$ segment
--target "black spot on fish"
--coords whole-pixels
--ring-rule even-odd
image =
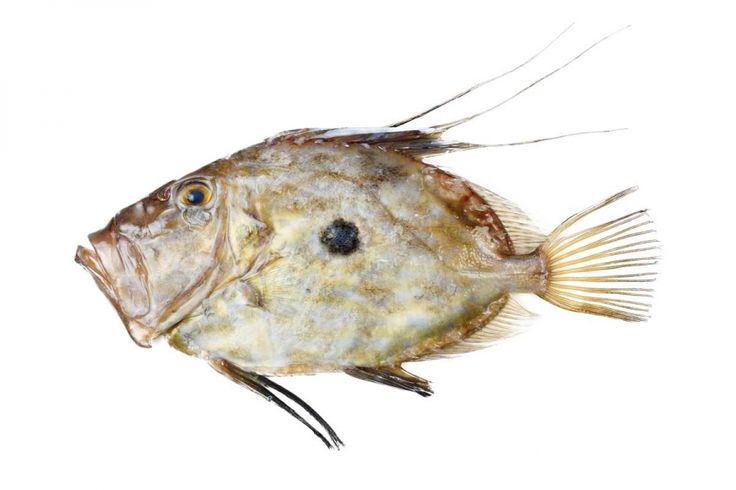
[[[332,253],[344,255],[350,254],[358,248],[359,244],[359,232],[357,227],[354,223],[346,221],[340,218],[335,220],[322,231],[320,237],[320,241],[327,246],[328,250]]]

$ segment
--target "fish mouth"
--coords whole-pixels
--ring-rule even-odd
[[[150,347],[155,329],[146,325],[144,318],[151,310],[150,292],[148,291],[147,271],[141,254],[131,241],[114,230],[111,223],[106,228],[90,234],[88,238],[93,249],[78,246],[74,260],[81,265],[91,274],[97,285],[115,308],[132,339],[141,347]]]

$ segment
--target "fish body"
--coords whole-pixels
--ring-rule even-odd
[[[225,250],[243,250],[253,235],[230,230],[259,230],[258,251],[250,254],[243,276],[221,287],[167,334],[171,343],[185,352],[204,357],[216,356],[264,374],[290,374],[340,370],[352,366],[384,366],[415,360],[450,346],[493,319],[507,301],[509,293],[523,286],[514,271],[525,264],[514,256],[514,245],[493,208],[464,180],[408,156],[370,146],[288,141],[257,145],[203,169],[190,177],[200,180],[208,175],[225,175],[228,196],[235,196],[240,208],[229,212],[232,223],[226,229]],[[339,220],[355,225],[360,243],[348,253],[333,253],[321,238],[325,230]]]
[[[447,124],[420,129],[402,129],[405,124],[468,93],[479,85],[413,118],[383,128],[302,129],[284,132],[164,185],[115,215],[106,227],[88,236],[93,248],[79,247],[75,259],[88,271],[115,308],[133,340],[144,348],[162,336],[176,349],[207,361],[212,368],[289,412],[329,446],[343,444],[329,424],[303,400],[268,377],[338,371],[358,378],[429,396],[432,392],[429,382],[404,370],[404,363],[472,351],[516,332],[530,314],[513,299],[517,293],[532,293],[564,309],[632,321],[647,319],[651,290],[644,284],[654,280],[657,243],[645,209],[587,227],[581,225],[594,213],[633,192],[629,188],[571,216],[549,234],[542,233],[518,206],[486,189],[428,163],[427,157],[485,146],[447,140],[443,133],[487,111]],[[285,396],[319,423],[325,432],[319,431],[276,393]]]
[[[593,212],[629,194],[630,188],[569,218],[548,236],[541,233],[517,206],[487,190],[425,162],[422,156],[457,148],[456,142],[443,143],[436,129],[401,131],[389,128],[372,129],[302,130],[282,134],[208,165],[159,189],[117,214],[104,229],[89,235],[93,250],[79,247],[77,257],[112,303],[137,344],[147,347],[162,334],[177,349],[205,360],[216,370],[273,401],[269,388],[280,391],[317,417],[306,403],[265,376],[341,371],[356,377],[428,395],[432,393],[428,382],[403,370],[403,363],[474,350],[515,332],[528,314],[511,296],[516,293],[534,293],[563,308],[633,321],[645,320],[648,304],[637,299],[651,290],[625,285],[654,280],[650,272],[639,270],[654,264],[655,240],[640,239],[652,232],[644,210],[573,233],[568,230]],[[341,443],[333,430],[319,417],[335,445]],[[621,269],[635,269],[629,274],[611,273]]]

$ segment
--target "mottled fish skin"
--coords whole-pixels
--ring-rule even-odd
[[[501,260],[513,251],[509,240],[494,213],[462,180],[407,156],[360,145],[305,144],[281,143],[254,147],[205,169],[203,173],[227,174],[232,193],[249,196],[248,209],[253,209],[268,237],[259,254],[271,257],[266,264],[215,292],[168,334],[172,345],[186,352],[206,358],[223,358],[245,368],[264,374],[291,374],[338,370],[351,366],[392,365],[426,355],[457,339],[453,332],[477,318],[488,319],[487,307],[516,288],[504,274],[508,263]],[[360,233],[360,247],[348,255],[333,254],[320,240],[320,231],[339,218],[355,224]],[[230,211],[233,220],[238,212]]]

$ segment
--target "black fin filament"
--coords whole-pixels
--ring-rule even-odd
[[[223,359],[216,359],[209,362],[214,369],[238,384],[247,388],[260,395],[268,401],[273,402],[306,426],[329,448],[338,448],[345,445],[332,428],[320,415],[298,396],[264,376],[244,370],[230,362]],[[319,431],[293,409],[268,389],[270,388],[282,394],[301,407],[323,427],[329,436],[330,441]]]

